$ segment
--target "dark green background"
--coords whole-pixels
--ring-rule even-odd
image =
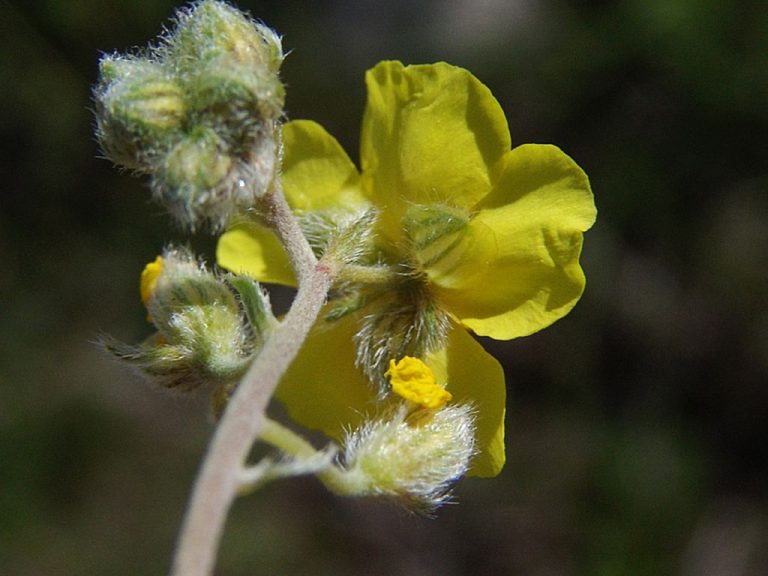
[[[237,503],[229,523],[217,573],[222,576],[282,574],[313,575],[756,575],[768,573],[768,75],[768,13],[763,2],[708,0],[557,1],[451,0],[379,2],[352,0],[240,2],[284,35],[288,116],[318,120],[337,136],[354,158],[364,101],[363,71],[379,60],[395,58],[411,63],[445,60],[472,70],[496,95],[508,115],[514,142],[553,142],[573,156],[591,177],[599,211],[598,224],[586,236],[583,260],[589,285],[574,313],[539,335],[487,345],[504,364],[509,384],[507,467],[497,480],[464,480],[457,489],[458,505],[445,507],[434,521],[416,518],[375,502],[349,501],[330,495],[312,479],[287,480]],[[0,575],[145,575],[165,573],[194,472],[211,431],[206,404],[160,394],[101,354],[92,343],[104,331],[133,342],[148,333],[137,291],[138,273],[166,242],[184,237],[149,199],[146,183],[120,173],[99,157],[91,132],[90,94],[99,53],[146,44],[172,13],[173,2],[128,0],[0,0],[0,129],[2,133],[0,208]],[[213,241],[200,236],[192,245],[209,256]]]

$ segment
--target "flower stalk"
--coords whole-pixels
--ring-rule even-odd
[[[212,572],[219,543],[229,509],[241,486],[240,479],[249,450],[263,430],[266,422],[265,410],[281,377],[296,355],[319,314],[338,268],[335,263],[316,260],[278,186],[261,200],[266,219],[283,241],[290,256],[299,282],[296,298],[282,322],[276,327],[230,399],[213,436],[194,487],[183,523],[171,572],[171,576],[207,576]]]

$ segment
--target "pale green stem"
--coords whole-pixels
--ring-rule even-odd
[[[307,458],[287,458],[283,455],[276,461],[270,457],[264,457],[255,465],[245,468],[241,471],[239,495],[250,494],[264,485],[277,479],[304,475],[315,474],[332,466],[337,450],[333,448],[325,451],[319,451]]]
[[[284,453],[293,457],[305,459],[315,456],[318,452],[308,441],[287,427],[273,420],[266,418],[264,424],[260,437],[261,440],[279,449]]]
[[[266,418],[260,439],[279,449],[285,454],[300,460],[314,461],[325,453],[317,450],[312,445],[297,433],[275,421]],[[328,489],[337,494],[349,496],[364,494],[367,483],[363,477],[355,472],[349,471],[329,463],[329,465],[319,470],[309,471],[316,475]]]
[[[229,509],[240,488],[239,478],[252,445],[261,433],[265,423],[265,409],[280,379],[298,352],[326,299],[327,294],[339,267],[335,262],[317,262],[279,188],[262,200],[262,214],[281,239],[292,262],[299,282],[298,291],[290,310],[269,337],[233,395],[214,433],[196,481],[182,526],[171,571],[171,576],[210,576],[213,570],[219,544]]]

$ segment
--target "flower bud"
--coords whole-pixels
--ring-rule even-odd
[[[165,50],[182,75],[194,70],[200,62],[206,62],[227,58],[230,62],[257,69],[263,69],[276,73],[282,64],[283,54],[279,36],[269,28],[249,18],[232,6],[217,0],[203,0],[178,13],[176,30],[166,40]]]
[[[104,153],[115,163],[130,169],[145,172],[149,171],[154,158],[161,154],[179,133],[186,115],[186,106],[181,88],[159,63],[141,58],[106,56],[100,61],[100,80],[94,91],[96,107],[97,136]]]
[[[264,136],[263,132],[272,132],[273,127],[267,126],[281,116],[284,102],[284,88],[277,74],[284,58],[279,37],[267,27],[250,19],[237,9],[216,0],[204,0],[178,15],[176,29],[167,39],[162,51],[187,87],[194,115],[202,116],[207,125],[225,128],[224,132],[235,132],[224,136],[228,140],[241,141],[243,136]],[[254,130],[254,125],[261,126],[261,130]]]
[[[409,509],[429,513],[448,499],[450,486],[467,472],[471,460],[475,453],[474,416],[469,405],[448,405],[431,413],[427,419],[420,411],[412,412],[405,403],[383,418],[366,423],[347,437],[345,444],[345,464],[348,486],[354,486],[355,494],[394,498]]]
[[[201,64],[187,83],[190,106],[190,122],[195,125],[202,124],[215,128],[235,149],[248,150],[258,138],[262,138],[274,131],[274,124],[282,114],[284,99],[284,88],[277,75],[263,69],[250,67],[223,59],[211,61],[205,65]]]
[[[203,0],[177,15],[176,29],[165,38],[165,43],[157,52],[173,69],[184,86],[189,106],[188,126],[193,130],[212,129],[223,143],[219,148],[227,153],[235,164],[226,183],[212,185],[207,192],[193,188],[185,190],[195,197],[186,203],[185,217],[181,220],[194,226],[196,220],[208,220],[215,228],[223,227],[234,214],[253,207],[255,200],[269,190],[277,168],[279,149],[279,121],[283,113],[284,89],[278,74],[283,55],[279,37],[267,27],[250,19],[238,10],[218,0]],[[220,206],[214,206],[213,202],[199,202],[200,194],[204,194]]]
[[[202,384],[212,384],[220,388],[228,386],[240,378],[275,323],[266,296],[253,281],[242,279],[235,288],[200,265],[188,252],[181,250],[167,250],[162,257],[147,265],[141,277],[141,292],[151,319],[158,332],[136,347],[112,341],[106,342],[107,348],[117,356],[135,365],[144,373],[163,387],[190,391]]]
[[[178,220],[193,227],[200,220],[223,221],[232,207],[227,202],[232,186],[234,161],[227,152],[225,144],[215,131],[205,128],[197,128],[178,142],[168,153],[152,184],[155,194]]]
[[[283,58],[280,38],[267,27],[252,20],[235,8],[216,0],[203,0],[177,16],[177,27],[167,39],[161,51],[187,87],[194,116],[201,115],[209,126],[247,130],[253,136],[252,124],[268,124],[281,117],[284,101],[284,89],[278,75]]]

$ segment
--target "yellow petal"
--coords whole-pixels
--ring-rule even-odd
[[[596,212],[587,177],[574,161],[556,147],[547,145],[523,145],[505,155],[502,173],[492,193],[480,204],[478,213],[472,218],[465,236],[454,250],[427,271],[439,300],[464,325],[478,334],[500,339],[508,339],[531,334],[549,325],[566,314],[575,304],[584,290],[585,278],[579,262],[583,233],[594,223]]]
[[[359,175],[357,169],[338,142],[321,126],[313,121],[298,120],[287,123],[283,128],[284,157],[282,167],[282,178],[284,191],[289,204],[297,212],[315,211],[339,208],[348,211],[355,211],[367,204],[359,188]]]
[[[382,213],[388,220],[388,229],[394,231],[406,203],[443,203],[461,208],[471,208],[491,190],[491,171],[510,146],[510,138],[506,120],[502,110],[488,88],[466,70],[442,63],[404,67],[400,62],[389,61],[380,63],[366,74],[368,97],[361,138],[361,162],[366,193],[380,206],[387,209]]]
[[[505,464],[504,425],[506,390],[503,370],[497,361],[483,349],[477,341],[463,329],[457,326],[450,332],[446,348],[428,358],[427,363],[433,370],[438,381],[447,381],[446,389],[454,396],[452,402],[457,403],[469,402],[475,406],[477,411],[477,423],[476,440],[479,453],[473,461],[469,474],[473,476],[489,477],[497,475]]]
[[[219,238],[216,254],[218,264],[224,268],[238,274],[244,273],[261,282],[280,284],[291,286],[296,286],[294,273],[289,260],[280,242],[272,231],[256,223],[240,223],[231,228]]]
[[[275,395],[285,406],[291,418],[305,427],[322,431],[330,437],[341,440],[346,432],[360,425],[365,414],[375,414],[376,394],[361,371],[355,367],[355,349],[352,339],[357,329],[354,314],[331,323],[321,319],[312,330],[296,358],[282,379]]]
[[[163,257],[158,255],[154,261],[146,265],[141,274],[140,279],[140,292],[141,300],[145,307],[146,307],[155,290],[159,278],[163,271],[164,265]]]

